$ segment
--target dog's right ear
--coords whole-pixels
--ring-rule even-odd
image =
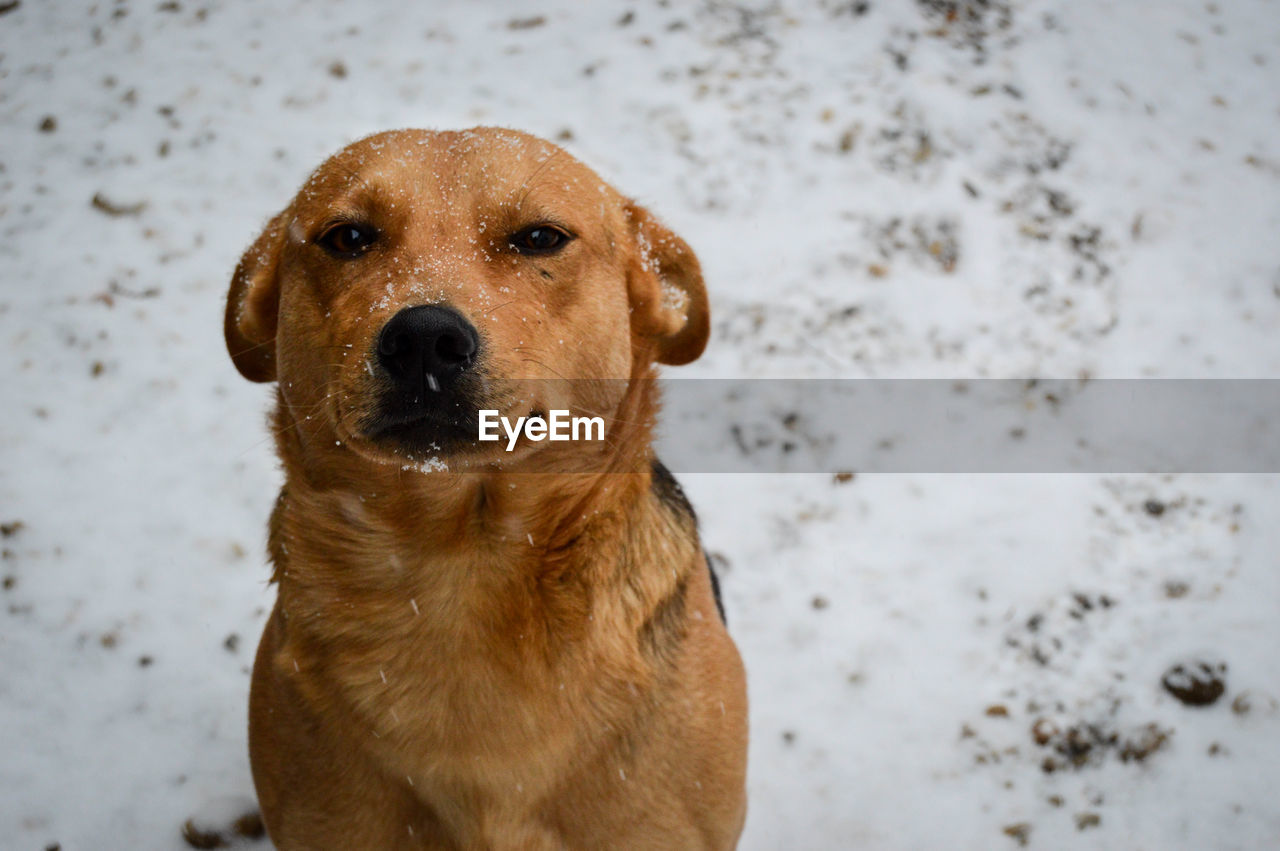
[[[684,365],[698,358],[706,346],[710,333],[708,300],[700,266],[692,248],[646,210],[633,202],[627,202],[623,209],[632,228],[637,248],[629,269],[628,284],[633,330],[656,344],[656,361],[670,365]]]
[[[268,382],[276,379],[275,344],[279,304],[278,268],[285,236],[285,212],[274,217],[250,248],[245,252],[232,277],[225,313],[224,328],[227,347],[234,365],[245,378],[257,382]]]

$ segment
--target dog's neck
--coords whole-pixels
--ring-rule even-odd
[[[309,423],[303,428],[290,419],[290,407],[281,403],[277,415],[277,432],[287,480],[273,519],[271,550],[283,596],[297,585],[349,586],[351,593],[386,581],[401,590],[404,570],[451,570],[465,576],[501,565],[535,580],[544,574],[587,569],[574,563],[575,544],[581,540],[629,540],[625,528],[647,510],[662,510],[651,493],[651,424],[636,412],[655,410],[657,388],[647,380],[633,381],[612,419],[608,436],[584,471],[555,472],[556,458],[542,458],[542,472],[527,472],[538,467],[473,469],[465,472],[420,472],[370,462]],[[290,563],[329,566],[335,576],[300,576],[290,573]],[[546,454],[580,450],[580,444],[547,444]],[[625,570],[624,565],[592,564],[590,570]],[[310,528],[299,528],[304,516]]]

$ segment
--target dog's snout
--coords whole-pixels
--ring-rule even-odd
[[[425,382],[431,389],[438,389],[474,363],[478,345],[478,336],[474,327],[454,309],[432,305],[409,307],[400,311],[383,328],[377,344],[377,354],[380,365],[397,381]]]
[[[404,308],[385,323],[375,342],[373,357],[381,371],[389,380],[378,389],[374,408],[362,426],[365,434],[375,440],[391,440],[406,448],[439,447],[462,440],[474,440],[476,436],[474,391],[464,379],[479,357],[480,340],[477,330],[459,311],[444,306],[425,305]]]

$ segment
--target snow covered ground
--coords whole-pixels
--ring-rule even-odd
[[[220,829],[253,805],[244,734],[248,672],[270,591],[263,528],[279,481],[263,421],[269,393],[238,378],[223,350],[220,313],[231,268],[250,239],[324,155],[364,133],[399,126],[513,125],[557,140],[661,215],[699,251],[711,288],[715,333],[709,353],[683,376],[1280,378],[1280,12],[1274,0],[958,0],[432,3],[5,0],[0,6],[0,533],[0,744],[0,848],[179,849],[186,818]],[[685,476],[710,549],[720,557],[732,629],[748,664],[752,703],[751,806],[743,848],[1280,848],[1280,477],[1273,475]],[[1226,689],[1210,706],[1184,706],[1160,681],[1177,664],[1207,664]]]

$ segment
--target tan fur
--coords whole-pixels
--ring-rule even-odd
[[[255,782],[270,838],[282,849],[509,848],[733,848],[745,816],[746,696],[742,662],[717,613],[693,518],[654,493],[650,471],[654,362],[687,363],[702,353],[710,326],[697,258],[684,242],[558,147],[515,131],[479,128],[458,133],[400,131],[363,139],[324,163],[246,254],[234,275],[226,315],[227,344],[236,366],[250,380],[278,382],[274,427],[286,481],[270,525],[270,552],[280,593],[257,653],[250,700],[250,749]],[[397,310],[415,304],[450,304],[482,334],[495,408],[527,412],[529,393],[540,406],[602,412],[607,418],[607,442],[522,445],[509,455],[497,443],[439,459],[406,458],[365,437],[358,426],[378,384],[367,360],[378,331]],[[353,264],[334,261],[312,242],[328,222],[345,213],[375,220],[383,234],[377,250]],[[554,257],[517,257],[505,243],[512,230],[546,221],[571,229],[577,239]],[[561,385],[521,380],[574,378]],[[437,461],[449,470],[420,472]]]

